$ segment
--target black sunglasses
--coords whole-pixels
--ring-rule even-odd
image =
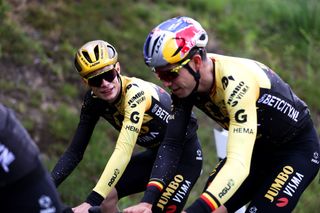
[[[102,83],[102,80],[107,80],[105,81],[112,82],[114,80],[117,75],[117,71],[114,69],[113,69],[96,76],[89,79],[88,78],[88,82],[89,86],[96,87],[100,87]]]
[[[180,69],[184,67],[184,66],[190,62],[190,59],[189,59],[182,61],[180,64],[171,66],[170,67],[162,68],[157,67],[152,70],[156,73],[160,80],[165,81],[171,81],[178,77]]]

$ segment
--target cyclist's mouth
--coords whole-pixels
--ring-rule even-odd
[[[107,89],[101,90],[100,93],[106,95],[108,95],[112,93],[114,89],[113,87],[109,89]]]
[[[175,93],[181,89],[180,87],[176,88],[171,88],[171,90],[174,94]]]

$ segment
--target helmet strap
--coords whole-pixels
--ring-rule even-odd
[[[114,103],[118,103],[121,99],[122,89],[122,82],[119,72],[117,72],[117,76],[120,86],[120,90],[119,95],[115,101],[114,102]]]
[[[196,82],[196,84],[191,94],[196,93],[199,85],[199,81],[201,77],[199,70],[198,72],[197,72],[192,69],[189,64],[187,64],[183,66],[188,70],[188,71],[194,78]]]

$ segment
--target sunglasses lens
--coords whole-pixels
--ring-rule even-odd
[[[166,71],[165,72],[163,71],[161,72],[156,72],[157,76],[161,79],[159,80],[167,81],[171,81],[178,77],[180,75],[176,72]]]
[[[116,70],[113,69],[113,70],[108,71],[102,74],[92,78],[88,80],[88,84],[91,86],[96,87],[100,87],[102,83],[102,80],[105,80],[109,82],[112,82],[116,76]]]
[[[102,82],[102,78],[99,77],[101,76],[97,76],[97,77],[92,78],[88,80],[88,84],[91,86],[96,87],[100,87],[100,86]]]
[[[117,73],[116,70],[112,69],[114,70],[111,70],[103,74],[102,77],[103,79],[109,82],[112,82],[116,76]]]
[[[188,62],[189,64],[190,59],[189,59],[182,61],[180,64],[176,65],[177,64],[164,67],[157,67],[153,68],[154,71],[160,79],[160,80],[167,81],[171,81],[178,77],[179,76],[178,72],[179,74],[180,69],[184,67]]]

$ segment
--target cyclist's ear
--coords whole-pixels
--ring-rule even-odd
[[[201,54],[196,54],[193,56],[192,57],[191,63],[195,64],[194,65],[195,70],[199,70],[199,69],[203,62],[202,63],[202,59],[200,55]]]
[[[119,75],[121,71],[121,67],[119,62],[118,61],[115,65],[115,68],[117,71]]]
[[[83,83],[87,86],[90,86],[88,84],[88,80],[84,78],[81,78]]]

